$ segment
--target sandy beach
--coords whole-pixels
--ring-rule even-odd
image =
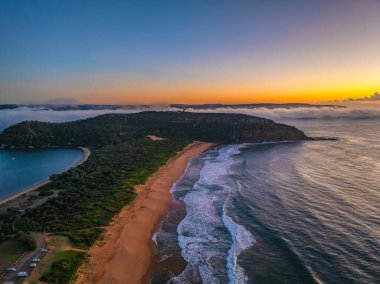
[[[78,149],[82,150],[83,154],[83,156],[81,160],[79,161],[74,165],[72,166],[74,167],[78,166],[82,164],[86,161],[87,161],[87,160],[91,154],[91,152],[88,148],[82,147],[78,147]]]
[[[120,213],[106,229],[106,233],[102,242],[94,245],[89,251],[90,259],[89,263],[82,269],[76,283],[102,283],[106,284],[111,283],[142,283],[144,278],[148,271],[151,263],[152,255],[152,236],[158,224],[168,210],[171,200],[170,189],[175,181],[182,176],[187,166],[190,159],[199,155],[212,147],[211,143],[195,142],[191,144],[169,161],[147,180],[146,184],[135,187],[137,195],[133,204],[124,207]]]
[[[42,181],[27,188],[21,191],[11,195],[1,200],[0,201],[0,205],[2,205],[9,202],[14,200],[24,195],[32,192],[44,185],[50,182],[49,181],[48,179]],[[67,170],[80,165],[84,163],[88,158],[90,156],[91,152],[88,148],[80,147],[77,148],[83,151],[83,156],[80,160]]]

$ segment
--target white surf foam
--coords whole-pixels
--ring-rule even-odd
[[[241,225],[233,221],[233,219],[226,214],[225,207],[223,213],[223,221],[231,235],[232,239],[232,245],[228,253],[227,265],[229,284],[240,284],[247,283],[247,277],[243,269],[238,264],[238,258],[241,253],[253,245],[255,241],[253,235],[248,231]]]
[[[226,202],[238,191],[229,171],[230,166],[236,162],[232,156],[240,153],[240,149],[247,145],[229,145],[212,152],[206,157],[204,166],[200,173],[200,177],[193,187],[183,198],[187,208],[187,214],[177,228],[179,244],[181,248],[181,254],[188,263],[186,270],[180,275],[172,280],[173,283],[186,283],[190,277],[199,279],[203,283],[245,283],[246,279],[243,269],[238,265],[237,260],[239,254],[253,244],[253,237],[243,226],[236,223],[225,212]]]
[[[156,244],[156,247],[158,243],[157,242],[158,234],[159,233],[155,232],[152,237],[153,242]]]

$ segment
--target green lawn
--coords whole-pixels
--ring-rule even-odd
[[[8,241],[1,242],[0,245],[0,274],[9,267],[13,265],[14,261],[18,259],[26,250],[25,245],[22,243],[18,241],[14,240],[6,240]]]

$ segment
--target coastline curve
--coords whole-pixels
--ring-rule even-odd
[[[30,193],[47,184],[50,182],[49,178],[46,179],[41,181],[28,187],[23,189],[20,191],[15,193],[8,196],[3,199],[0,199],[0,206],[2,206],[7,203],[11,202],[20,197],[26,194]],[[86,162],[91,154],[91,153],[90,149],[83,147],[74,147],[81,150],[83,154],[82,158],[77,162],[73,165],[64,171],[65,172]]]

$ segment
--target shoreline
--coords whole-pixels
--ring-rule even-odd
[[[4,198],[5,199],[0,199],[0,206],[1,206],[9,202],[13,201],[22,196],[29,193],[34,191],[50,182],[49,178],[46,179],[41,181],[26,188],[22,189],[22,190]],[[88,159],[91,154],[91,152],[88,148],[80,147],[75,147],[76,149],[80,149],[83,153],[83,157],[77,162],[66,170],[63,172],[65,172],[84,163]]]
[[[87,148],[83,147],[75,147],[78,149],[82,150],[83,154],[83,156],[81,160],[76,163],[71,167],[70,168],[70,169],[74,167],[76,167],[82,164],[87,161],[90,155],[91,155],[91,151]]]
[[[154,253],[152,236],[156,231],[159,224],[170,208],[172,197],[170,190],[175,182],[181,177],[187,168],[190,159],[200,155],[211,148],[214,144],[201,142],[193,142],[171,159],[155,173],[151,175],[145,184],[136,186],[135,189],[137,195],[133,203],[126,205],[114,219],[110,225],[106,227],[106,232],[103,240],[96,243],[92,246],[89,252],[89,262],[80,269],[79,276],[76,283],[127,283],[131,284],[136,283],[143,283],[147,281],[146,276],[151,266]]]
[[[157,281],[160,283],[167,280],[166,278],[168,275],[170,279],[174,275],[178,275],[183,272],[188,264],[181,254],[180,251],[176,251],[171,255],[163,259],[160,258],[158,254],[158,246],[157,241],[153,239],[155,234],[157,234],[164,219],[170,214],[175,214],[178,218],[175,224],[177,228],[180,223],[186,216],[186,204],[183,202],[177,199],[172,195],[169,208],[167,212],[160,221],[157,227],[154,231],[152,238],[152,244],[151,244],[153,252],[150,266],[146,274],[143,279],[142,283],[151,283],[148,281]]]

